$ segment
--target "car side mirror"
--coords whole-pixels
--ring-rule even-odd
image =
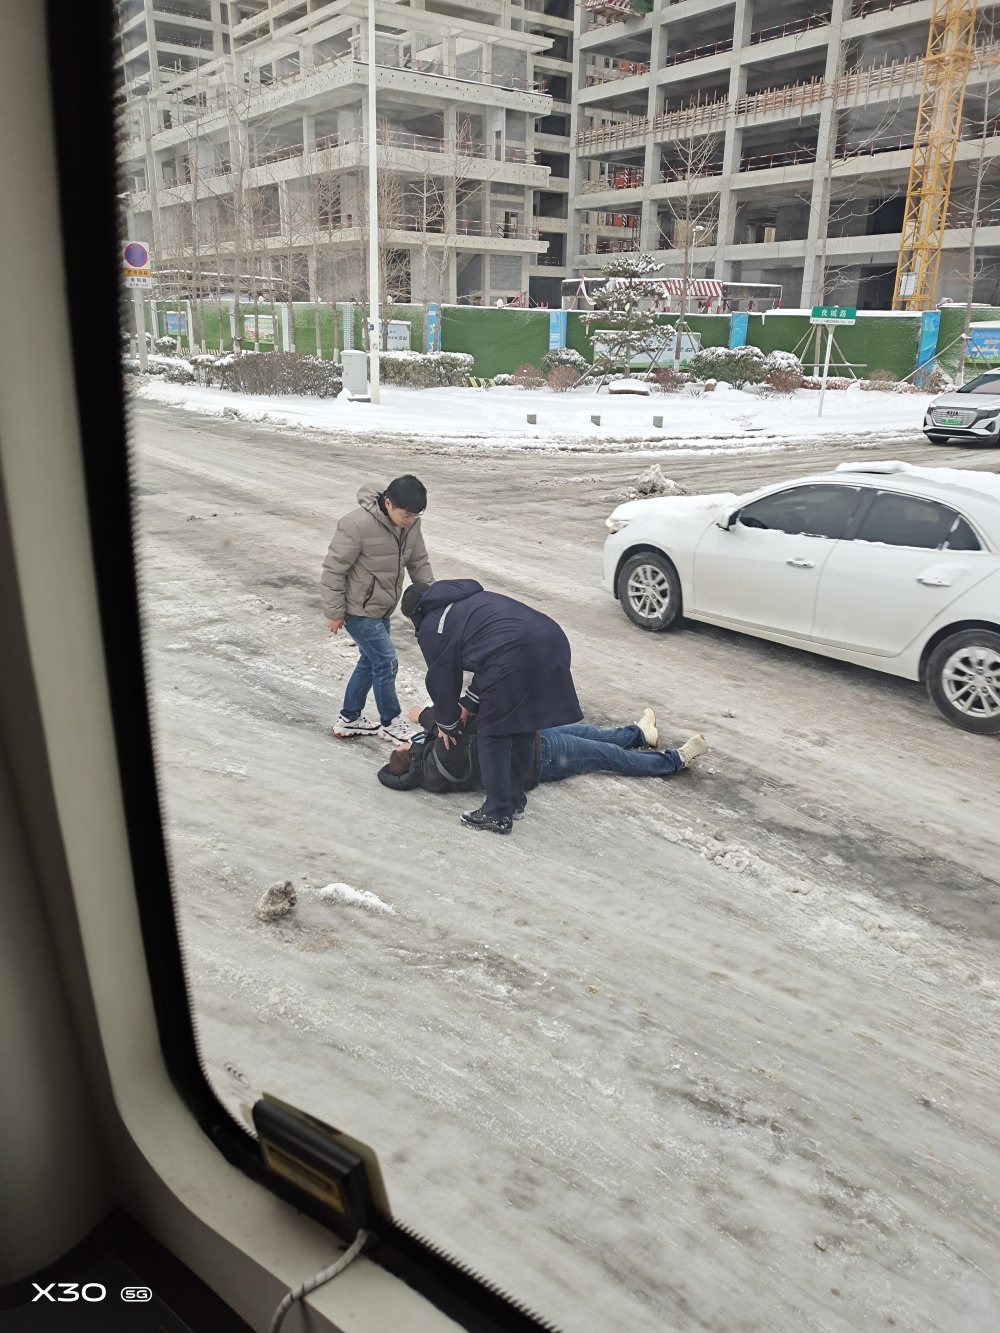
[[[730,531],[737,519],[740,511],[736,510],[724,516],[718,521],[716,526],[723,530]]]

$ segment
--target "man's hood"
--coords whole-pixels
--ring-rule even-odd
[[[412,617],[415,627],[419,628],[420,624],[425,616],[452,603],[460,601],[484,590],[478,581],[470,579],[438,580],[421,596]]]
[[[378,497],[382,493],[377,486],[371,483],[364,483],[357,492],[357,501],[359,506],[369,511],[381,522],[391,530],[395,532],[395,526],[378,503]]]

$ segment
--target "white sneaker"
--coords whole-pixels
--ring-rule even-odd
[[[684,767],[688,767],[692,761],[705,753],[709,749],[705,737],[699,733],[691,737],[678,748],[677,752],[682,760]]]
[[[651,749],[657,749],[659,738],[654,711],[650,708],[646,708],[636,724],[642,732],[644,737],[646,746]]]
[[[379,724],[363,714],[356,719],[348,720],[341,713],[335,723],[333,729],[333,736],[340,738],[352,738],[357,736],[376,735],[379,731]]]
[[[421,727],[408,721],[402,713],[395,718],[378,728],[378,733],[380,738],[394,744],[398,744],[410,741],[415,736],[421,733]]]

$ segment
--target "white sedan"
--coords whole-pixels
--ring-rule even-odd
[[[730,494],[644,499],[622,504],[610,515],[603,559],[603,583],[636,626],[662,631],[678,624],[682,615],[926,683],[933,702],[952,723],[976,733],[1000,734],[1000,476],[982,472],[921,468],[899,462],[842,464],[834,472],[774,485],[744,496]]]

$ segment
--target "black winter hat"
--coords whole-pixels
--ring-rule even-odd
[[[400,607],[403,615],[411,619],[421,598],[431,585],[420,583],[411,583],[405,590],[402,596]]]

